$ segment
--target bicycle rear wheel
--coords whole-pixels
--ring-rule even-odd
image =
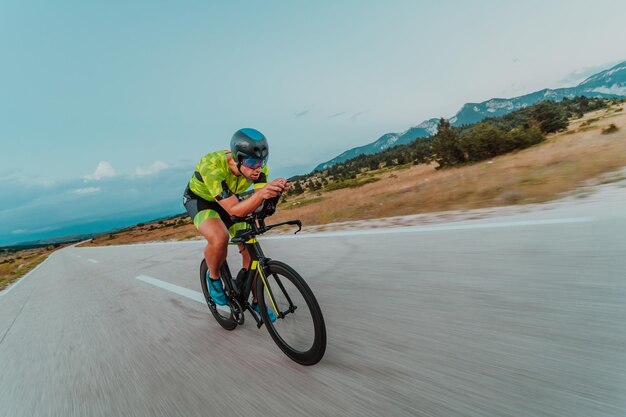
[[[326,350],[326,329],[321,310],[314,295],[304,280],[294,269],[279,261],[270,261],[265,269],[265,287],[264,280],[257,276],[257,296],[262,318],[272,338],[284,353],[294,361],[303,365],[313,365],[320,361]],[[273,310],[278,317],[273,324],[269,319],[266,308]]]
[[[214,303],[210,296],[206,280],[206,275],[208,268],[205,260],[203,259],[200,266],[200,278],[202,290],[209,309],[218,323],[226,330],[232,330],[236,328],[238,324],[232,306],[228,305],[223,306],[219,306]],[[226,268],[226,262],[223,263],[221,276],[226,276],[223,272],[224,268]],[[242,311],[240,315],[244,315]]]

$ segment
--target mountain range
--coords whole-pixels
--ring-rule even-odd
[[[495,98],[479,103],[467,103],[452,117],[448,119],[452,126],[458,126],[476,123],[486,118],[497,117],[528,106],[542,100],[552,100],[559,101],[565,98],[572,98],[577,96],[598,97],[610,98],[615,97],[626,97],[626,61],[589,77],[574,87],[551,89],[545,89],[521,96],[507,99],[501,98]],[[422,122],[418,125],[400,133],[386,133],[372,143],[347,150],[336,157],[317,166],[313,171],[319,171],[363,154],[375,154],[393,146],[409,143],[416,139],[431,136],[437,132],[438,118],[433,118]]]

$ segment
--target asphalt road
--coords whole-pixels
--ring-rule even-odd
[[[230,333],[218,326],[205,305],[192,299],[199,289],[198,272],[202,246],[199,242],[96,248],[70,248],[56,252],[43,265],[0,296],[0,416],[512,416],[614,417],[626,415],[626,189],[619,185],[606,187],[593,197],[510,216],[351,235],[342,233],[262,240],[266,255],[288,262],[304,276],[317,296],[325,316],[329,339],[326,355],[316,367],[301,367],[284,356],[263,328],[259,330],[250,322]],[[185,296],[140,280],[137,276],[146,276],[190,290]]]

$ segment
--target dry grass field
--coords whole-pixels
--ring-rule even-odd
[[[32,249],[9,253],[0,253],[0,291],[16,280],[30,271],[47,258],[55,249],[53,246],[45,248]]]
[[[150,241],[156,241],[179,240],[191,239],[196,237],[196,230],[189,217],[186,215],[168,219],[160,220],[141,224],[127,230],[102,235],[78,246],[103,246],[123,244],[129,244]]]
[[[279,206],[279,211],[272,220],[284,220],[288,218],[300,218],[306,225],[320,224],[359,219],[367,219],[450,210],[464,210],[478,208],[542,202],[553,200],[575,190],[591,181],[604,182],[620,179],[611,177],[610,173],[626,166],[626,111],[622,105],[587,114],[582,118],[571,122],[567,131],[549,136],[545,142],[527,149],[497,157],[491,160],[444,170],[435,170],[436,164],[415,166],[409,165],[402,169],[380,170],[361,174],[379,176],[381,180],[353,189],[343,189],[325,193],[306,193]]]

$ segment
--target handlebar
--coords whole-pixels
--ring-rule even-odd
[[[230,219],[233,223],[244,222],[250,223],[258,220],[262,220],[274,214],[278,203],[282,193],[278,193],[278,195],[270,199],[263,200],[263,201],[259,207],[245,217],[240,217],[232,215],[231,214]]]
[[[230,240],[234,243],[242,243],[254,236],[265,233],[273,228],[284,225],[294,225],[298,226],[298,230],[293,234],[297,234],[302,228],[302,224],[300,220],[292,220],[269,225],[265,225],[264,219],[274,214],[278,203],[282,193],[279,193],[277,196],[270,199],[264,200],[262,204],[256,209],[245,217],[230,216],[230,219],[233,223],[246,222],[252,227],[246,231],[239,233],[235,237]]]

